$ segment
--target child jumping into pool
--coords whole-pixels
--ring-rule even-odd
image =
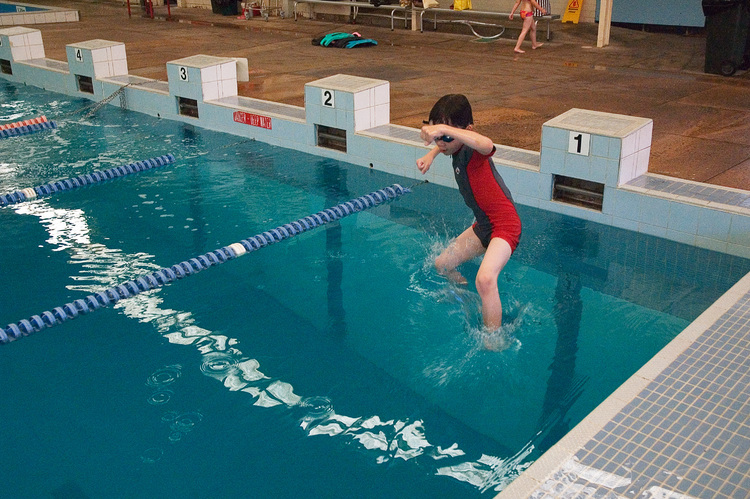
[[[421,137],[427,145],[435,142],[435,147],[417,161],[417,167],[423,174],[427,172],[436,157],[441,153],[452,156],[452,164],[457,184],[466,204],[473,212],[476,219],[475,223],[454,239],[436,259],[435,264],[438,271],[456,283],[467,284],[466,280],[457,269],[459,265],[480,255],[484,255],[476,277],[476,286],[482,302],[482,314],[484,326],[493,332],[502,325],[502,306],[498,289],[498,277],[517,246],[521,233],[521,222],[509,191],[496,169],[492,160],[495,150],[492,140],[474,131],[471,105],[466,97],[460,94],[448,94],[439,99],[430,112],[429,121],[421,130]]]
[[[522,43],[529,31],[532,44],[532,50],[542,46],[544,43],[538,43],[536,37],[536,23],[534,19],[534,14],[533,9],[536,9],[544,15],[549,13],[535,0],[516,0],[508,19],[513,19],[516,10],[520,5],[521,9],[519,12],[520,16],[523,21],[523,26],[516,45],[514,49],[515,53],[526,53],[521,48]]]

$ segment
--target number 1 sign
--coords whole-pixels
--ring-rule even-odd
[[[568,152],[573,154],[577,154],[587,156],[589,155],[590,145],[590,141],[591,137],[590,134],[572,131],[569,131],[569,139]]]

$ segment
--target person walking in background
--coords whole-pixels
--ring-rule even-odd
[[[538,43],[536,37],[536,23],[534,19],[534,10],[541,12],[543,16],[549,12],[535,0],[516,0],[508,19],[513,19],[515,11],[520,7],[519,15],[523,21],[523,26],[516,45],[514,49],[515,53],[526,53],[521,48],[522,43],[529,32],[533,50],[543,45],[543,43]]]

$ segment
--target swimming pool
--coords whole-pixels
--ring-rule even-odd
[[[45,11],[48,9],[36,7],[23,5],[0,3],[0,14],[15,12],[40,12]]]
[[[75,22],[79,20],[78,11],[65,8],[33,5],[17,2],[0,2],[0,26],[34,25],[37,24],[67,22]]]
[[[292,239],[2,347],[0,368],[7,392],[0,407],[6,421],[0,444],[13,459],[7,464],[8,494],[16,497],[48,494],[139,497],[274,497],[322,495],[330,497],[469,497],[493,493],[571,428],[750,268],[749,261],[524,207],[520,208],[526,231],[521,246],[501,278],[508,324],[502,352],[483,350],[475,292],[446,285],[430,268],[430,258],[470,221],[456,191],[424,184],[399,200]],[[178,160],[171,166],[0,210],[5,243],[0,246],[0,277],[9,291],[0,303],[0,321],[6,324],[225,245],[404,179],[367,169],[107,107],[88,119],[72,113],[91,103],[16,85],[0,82],[0,123],[43,114],[58,121],[58,129],[0,141],[0,193],[172,152]],[[474,262],[464,269],[470,277],[478,268]]]

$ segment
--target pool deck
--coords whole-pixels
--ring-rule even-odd
[[[597,26],[553,23],[553,38],[540,49],[516,56],[512,37],[481,43],[469,34],[410,30],[273,17],[245,20],[201,10],[172,7],[171,23],[165,7],[157,7],[155,19],[146,19],[133,1],[133,17],[128,17],[124,1],[59,1],[54,4],[79,10],[80,22],[41,25],[47,57],[66,61],[65,44],[101,38],[126,43],[130,75],[166,80],[166,62],[198,54],[248,58],[249,82],[240,83],[240,95],[296,106],[304,106],[304,84],[339,72],[391,81],[391,123],[418,128],[439,95],[456,92],[467,94],[474,107],[476,127],[499,144],[539,151],[543,123],[573,107],[652,118],[654,127],[649,173],[748,191],[750,187],[750,72],[741,72],[730,78],[702,73],[706,38],[695,34],[665,34],[613,28],[609,48],[595,49]],[[500,494],[500,498],[557,497],[750,498],[750,278],[748,274],[563,439]],[[355,30],[378,41],[378,47],[347,50],[311,46],[310,39],[326,32]]]

